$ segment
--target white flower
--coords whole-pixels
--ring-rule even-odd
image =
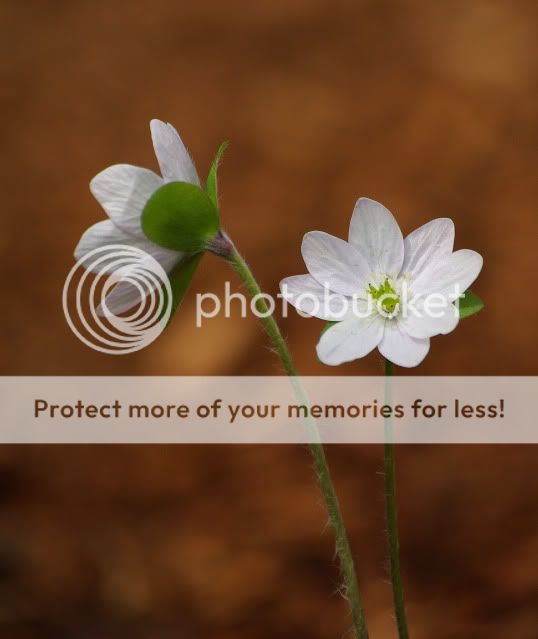
[[[445,218],[435,219],[417,229],[404,239],[395,218],[384,206],[365,197],[357,201],[351,220],[348,242],[319,231],[306,233],[302,245],[302,254],[309,274],[290,277],[280,282],[283,297],[303,313],[336,323],[323,333],[317,347],[318,358],[327,365],[336,365],[363,357],[377,347],[383,356],[397,365],[408,367],[417,366],[428,353],[431,336],[450,333],[458,325],[459,315],[453,301],[469,287],[479,274],[483,261],[478,253],[465,249],[453,252],[454,226],[452,220]]]
[[[150,170],[126,164],[119,164],[108,167],[93,178],[90,184],[90,190],[101,205],[109,218],[94,225],[85,232],[75,250],[75,259],[82,260],[92,251],[101,247],[111,245],[126,245],[138,248],[148,254],[160,263],[167,274],[179,263],[184,254],[161,247],[150,240],[144,235],[141,224],[142,212],[149,199],[160,187],[169,182],[186,182],[199,186],[200,181],[192,161],[179,135],[172,125],[155,119],[150,122],[151,135],[155,152],[161,171],[162,177]],[[114,314],[120,314],[130,309],[141,301],[141,293],[139,289],[126,281],[120,281],[105,299],[107,311]],[[98,270],[107,267],[105,261]],[[103,315],[102,305],[98,312]]]

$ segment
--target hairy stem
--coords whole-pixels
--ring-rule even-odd
[[[336,548],[345,585],[346,595],[352,614],[353,623],[357,639],[368,639],[368,631],[359,591],[353,558],[337,496],[334,487],[322,443],[311,443],[309,447],[314,461],[314,467],[327,510],[330,522],[336,538]],[[286,373],[291,379],[297,398],[306,405],[305,394],[300,385],[298,374],[288,347],[273,316],[269,311],[266,301],[261,295],[261,290],[250,269],[245,261],[232,244],[227,258],[239,275],[249,294],[255,299],[261,322],[273,345]]]
[[[400,562],[397,517],[395,459],[395,447],[392,441],[392,418],[386,417],[385,424],[384,466],[386,511],[388,542],[390,573],[395,613],[399,639],[409,639],[405,608]],[[394,373],[391,361],[385,360],[385,404],[391,404],[391,378]]]

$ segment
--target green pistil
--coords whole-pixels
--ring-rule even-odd
[[[377,289],[371,284],[369,284],[369,293],[375,301],[379,301],[382,308],[387,314],[392,314],[398,306],[400,299],[395,290],[392,286],[388,278],[385,278],[385,280]]]

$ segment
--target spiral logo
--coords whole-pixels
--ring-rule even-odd
[[[77,261],[69,273],[64,284],[62,299],[64,313],[68,324],[73,332],[84,344],[97,351],[115,355],[129,354],[144,348],[154,341],[164,329],[172,313],[172,293],[169,279],[164,269],[154,257],[139,248],[125,245],[106,245],[93,250]]]

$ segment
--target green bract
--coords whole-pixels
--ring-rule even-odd
[[[219,209],[218,198],[218,189],[217,174],[219,165],[222,157],[228,145],[226,141],[222,143],[217,152],[214,159],[209,172],[206,183],[206,192],[217,210]]]
[[[189,183],[181,182],[170,182],[157,190],[151,197],[144,208],[142,216],[142,227],[146,236],[155,243],[165,248],[181,252],[196,252],[203,251],[213,240],[219,229],[219,214],[210,197],[199,187]]]
[[[172,270],[168,275],[172,293],[171,312],[168,322],[169,324],[188,290],[199,263],[204,253],[200,252],[184,259],[177,265]],[[167,291],[163,286],[163,294]]]
[[[459,314],[461,320],[477,313],[484,308],[484,304],[480,298],[469,290],[464,293],[464,297],[459,299]]]

